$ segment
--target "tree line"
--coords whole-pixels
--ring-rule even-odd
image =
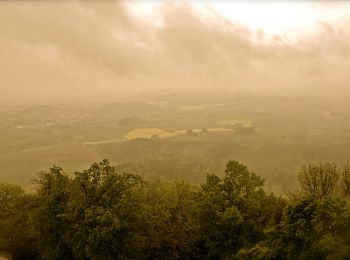
[[[350,164],[341,169],[333,163],[322,163],[318,165],[309,165],[302,168],[299,175],[300,191],[281,197],[265,193],[264,188],[264,180],[238,161],[229,161],[226,166],[225,175],[221,178],[214,174],[208,174],[205,183],[200,186],[181,181],[177,182],[146,181],[137,175],[117,172],[107,159],[97,163],[93,163],[90,168],[70,176],[62,168],[55,166],[35,176],[35,192],[27,193],[19,186],[8,184],[0,184],[0,250],[9,254],[15,259],[350,259]]]

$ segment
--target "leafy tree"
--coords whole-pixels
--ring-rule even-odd
[[[40,173],[35,180],[37,187],[35,194],[26,193],[20,186],[5,184],[0,184],[0,249],[9,253],[16,259],[215,259],[348,259],[350,255],[350,201],[336,196],[335,189],[340,172],[335,164],[327,163],[303,168],[300,175],[301,184],[307,196],[294,196],[288,200],[271,195],[266,195],[263,189],[264,180],[237,161],[229,161],[226,167],[225,175],[221,178],[214,174],[208,174],[206,181],[200,188],[185,182],[146,182],[137,175],[116,172],[107,159],[97,163],[93,163],[89,169],[75,173],[74,177],[70,177],[59,167],[53,166],[49,171]],[[342,172],[344,185],[346,185],[350,167],[347,165]]]
[[[24,191],[20,186],[0,183],[0,216],[3,217],[10,213],[11,209],[15,208],[16,203],[18,202],[19,198],[23,196],[24,192]]]
[[[34,218],[34,226],[35,230],[41,257],[45,259],[72,259],[72,252],[70,248],[70,245],[66,237],[69,226],[64,217],[69,200],[72,186],[70,178],[60,167],[54,166],[49,171],[40,173],[34,180],[34,182],[37,186],[38,206]]]
[[[92,164],[90,168],[81,172],[76,172],[73,180],[72,191],[64,218],[71,227],[66,238],[69,243],[76,258],[83,259],[137,259],[141,257],[143,246],[145,242],[144,229],[147,225],[144,208],[141,202],[141,189],[143,185],[143,181],[139,176],[128,174],[117,174],[107,159],[101,162]]]
[[[148,212],[149,210],[147,225],[149,227],[147,237],[147,242],[144,255],[146,259],[187,259],[192,258],[197,254],[193,247],[193,215],[196,208],[201,197],[201,192],[190,184],[185,182],[165,183],[159,182],[148,183],[145,188],[143,196],[145,202],[148,206]]]
[[[30,216],[35,205],[35,196],[29,194],[25,194],[24,190],[20,187],[16,185],[6,184],[0,184],[0,251],[8,252],[14,259],[33,259],[36,253],[33,234],[31,229]]]
[[[229,161],[226,167],[225,174],[226,174],[223,181],[223,187],[227,194],[229,198],[233,200],[252,197],[257,194],[264,194],[263,190],[264,180],[262,179],[254,173],[249,171],[246,166],[236,161]]]
[[[305,167],[302,167],[301,171],[299,175],[299,180],[303,191],[312,196],[319,199],[334,194],[336,189],[336,185],[338,181],[340,176],[340,172],[336,165],[337,164],[327,162],[326,163],[317,165],[309,165]]]
[[[266,196],[263,190],[263,185],[264,181],[254,173],[249,171],[246,166],[235,161],[231,161],[226,165],[225,177],[222,179],[212,174],[207,176],[207,182],[201,187],[204,194],[195,221],[197,228],[197,245],[200,249],[198,253],[203,257],[209,259],[216,258],[233,257],[242,247],[249,247],[260,241],[264,238],[264,229],[272,219],[274,208],[277,201],[274,196]]]
[[[348,162],[344,167],[342,173],[342,186],[343,192],[346,197],[350,198],[350,163]]]
[[[287,207],[284,217],[281,223],[273,228],[269,233],[269,244],[272,255],[271,259],[347,259],[350,255],[350,212],[349,204],[345,201],[339,198],[327,197],[320,199],[313,197],[306,197],[295,201],[291,201]]]

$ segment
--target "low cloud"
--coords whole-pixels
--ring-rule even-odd
[[[350,18],[345,17],[341,20],[330,24],[320,21],[313,33],[292,42],[279,35],[267,40],[263,32],[255,32],[240,24],[232,22],[218,15],[214,14],[207,19],[197,12],[190,3],[167,3],[159,7],[158,14],[162,19],[162,24],[156,27],[132,15],[125,3],[108,1],[86,1],[82,2],[62,1],[45,2],[41,1],[5,1],[0,3],[0,73],[0,84],[3,97],[13,98],[18,97],[38,98],[63,97],[111,94],[116,96],[160,89],[191,89],[241,91],[249,93],[283,95],[343,94],[348,88],[350,65]]]

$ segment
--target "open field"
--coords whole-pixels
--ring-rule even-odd
[[[123,165],[124,169],[137,172],[145,176],[159,177],[170,180],[177,179],[167,168],[173,168],[183,172],[179,177],[198,183],[204,181],[206,173],[205,166],[211,171],[220,170],[227,160],[236,159],[246,163],[265,178],[269,189],[279,193],[286,192],[296,185],[298,172],[303,163],[333,160],[341,165],[349,159],[350,139],[350,107],[347,100],[329,101],[322,99],[248,98],[234,98],[230,100],[222,96],[225,105],[221,105],[219,96],[201,96],[196,100],[189,99],[187,94],[174,94],[140,102],[120,102],[108,104],[95,105],[87,110],[84,106],[79,110],[79,103],[74,105],[74,113],[67,108],[62,109],[57,105],[58,109],[45,106],[20,111],[4,112],[0,118],[0,162],[3,169],[0,174],[0,181],[29,185],[32,177],[36,173],[53,165],[59,165],[71,172],[86,167],[89,163],[105,158],[110,158],[114,164]],[[253,126],[256,132],[244,135],[235,133],[238,124],[247,127]],[[22,117],[30,118],[30,127],[17,128]],[[182,110],[183,106],[197,109]],[[145,166],[148,172],[142,173]],[[62,111],[56,115],[53,111]],[[160,166],[156,170],[156,161]]]
[[[22,184],[26,187],[30,184],[33,177],[37,173],[43,170],[45,170],[54,165],[59,165],[67,171],[71,173],[77,170],[85,168],[93,161],[101,160],[102,158],[95,150],[81,144],[73,143],[68,144],[64,144],[40,147],[29,149],[21,150],[14,152],[4,153],[0,154],[0,164],[2,168],[0,175],[0,182],[5,182]]]
[[[149,139],[154,136],[156,136],[160,138],[166,138],[170,137],[175,136],[178,134],[176,133],[171,132],[158,128],[136,128],[138,129],[134,129],[126,134],[124,137],[127,140],[129,140],[141,138]]]
[[[124,137],[127,140],[131,140],[141,138],[149,139],[153,137],[158,137],[162,139],[165,138],[175,137],[175,136],[188,134],[189,130],[190,131],[194,133],[209,132],[232,132],[233,130],[234,129],[222,128],[211,128],[195,129],[181,130],[169,131],[158,128],[136,128],[138,129],[134,129],[127,133]]]

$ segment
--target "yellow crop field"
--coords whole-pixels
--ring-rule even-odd
[[[136,128],[129,132],[124,136],[125,139],[130,140],[140,138],[144,138],[149,139],[153,136],[157,135],[160,138],[166,138],[178,135],[178,133],[175,133],[171,132],[158,128]]]
[[[187,133],[188,130],[177,130],[173,132],[158,128],[136,128],[126,134],[124,137],[127,140],[131,140],[141,138],[149,139],[154,136],[157,136],[162,139],[164,138],[168,138],[184,134],[188,134]],[[224,128],[207,128],[206,130],[209,132],[218,132],[233,131],[232,129]],[[203,129],[191,129],[193,133],[198,133],[203,132]]]

